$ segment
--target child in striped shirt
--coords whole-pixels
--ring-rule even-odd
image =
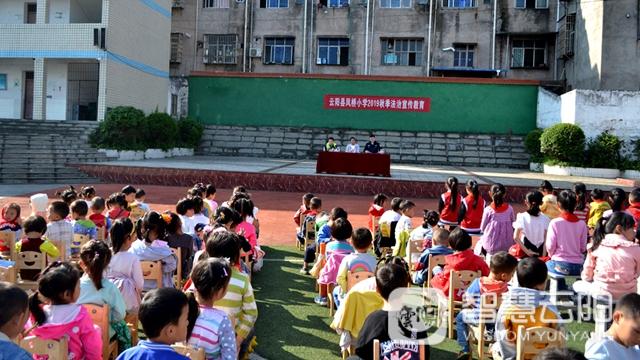
[[[229,317],[235,321],[236,344],[239,349],[239,358],[242,358],[243,354],[254,336],[254,325],[258,315],[258,312],[249,276],[241,271],[236,265],[240,262],[240,248],[241,236],[234,233],[228,232],[222,232],[208,239],[206,246],[206,251],[209,257],[228,258],[232,269],[228,289],[224,297],[214,302],[214,307],[224,311]]]
[[[188,342],[192,347],[204,349],[206,360],[233,360],[237,358],[236,339],[232,323],[225,312],[212,306],[218,300],[223,299],[227,292],[232,273],[231,267],[228,261],[220,258],[207,258],[196,265],[191,274],[191,279],[195,288],[195,292],[188,295],[191,304],[199,307],[199,315],[195,323],[194,329]]]

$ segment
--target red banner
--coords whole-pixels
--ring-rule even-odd
[[[430,98],[422,97],[408,97],[386,96],[347,95],[326,94],[324,97],[324,108],[327,109],[366,110],[385,111],[416,112],[430,112]]]

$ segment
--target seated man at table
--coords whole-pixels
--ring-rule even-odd
[[[334,152],[339,152],[340,150],[333,137],[329,137],[324,149],[325,151]]]
[[[376,138],[374,134],[370,134],[370,138],[369,136],[370,141],[366,143],[364,150],[364,153],[384,153],[380,145],[376,140]]]
[[[360,147],[358,143],[357,144],[357,140],[355,137],[351,137],[350,140],[350,144],[347,145],[345,149],[345,152],[350,153],[360,153]]]

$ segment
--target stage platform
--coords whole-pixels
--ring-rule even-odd
[[[444,180],[450,176],[456,176],[461,184],[470,179],[476,179],[482,186],[482,190],[486,191],[491,184],[502,183],[508,188],[509,200],[519,202],[527,191],[538,186],[543,179],[549,180],[556,188],[570,188],[574,182],[584,182],[589,190],[598,187],[606,191],[619,186],[614,179],[556,176],[520,170],[437,166],[397,164],[391,164],[391,178],[360,176],[320,174],[315,173],[315,161],[243,157],[194,156],[165,159],[132,161],[114,161],[99,163],[74,165],[84,172],[105,182],[176,186],[189,186],[198,182],[213,183],[220,188],[232,187],[243,183],[248,189],[258,190],[296,192],[310,192],[357,195],[369,195],[381,192],[388,194],[416,198],[436,198],[442,193]],[[626,191],[632,188],[623,187]]]

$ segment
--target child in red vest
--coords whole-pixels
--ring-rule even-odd
[[[459,224],[458,219],[459,211],[462,200],[462,196],[459,194],[458,187],[459,183],[457,177],[449,177],[445,184],[447,191],[440,196],[439,203],[440,221],[440,225],[456,226]]]
[[[628,213],[633,216],[636,224],[636,230],[640,219],[640,188],[635,188],[630,192],[629,197],[629,206],[626,211]]]
[[[431,281],[431,287],[442,290],[447,297],[449,293],[450,270],[460,271],[464,270],[475,271],[481,271],[482,276],[489,276],[490,270],[484,259],[474,254],[471,248],[472,244],[471,236],[465,231],[459,228],[457,228],[450,232],[449,240],[450,246],[456,252],[446,256],[446,264],[443,271],[437,274]],[[455,300],[461,301],[464,290],[455,294]]]
[[[467,196],[462,201],[459,214],[460,226],[461,228],[471,234],[480,234],[481,232],[480,226],[485,205],[485,201],[480,193],[478,184],[476,180],[469,180],[466,185]]]

